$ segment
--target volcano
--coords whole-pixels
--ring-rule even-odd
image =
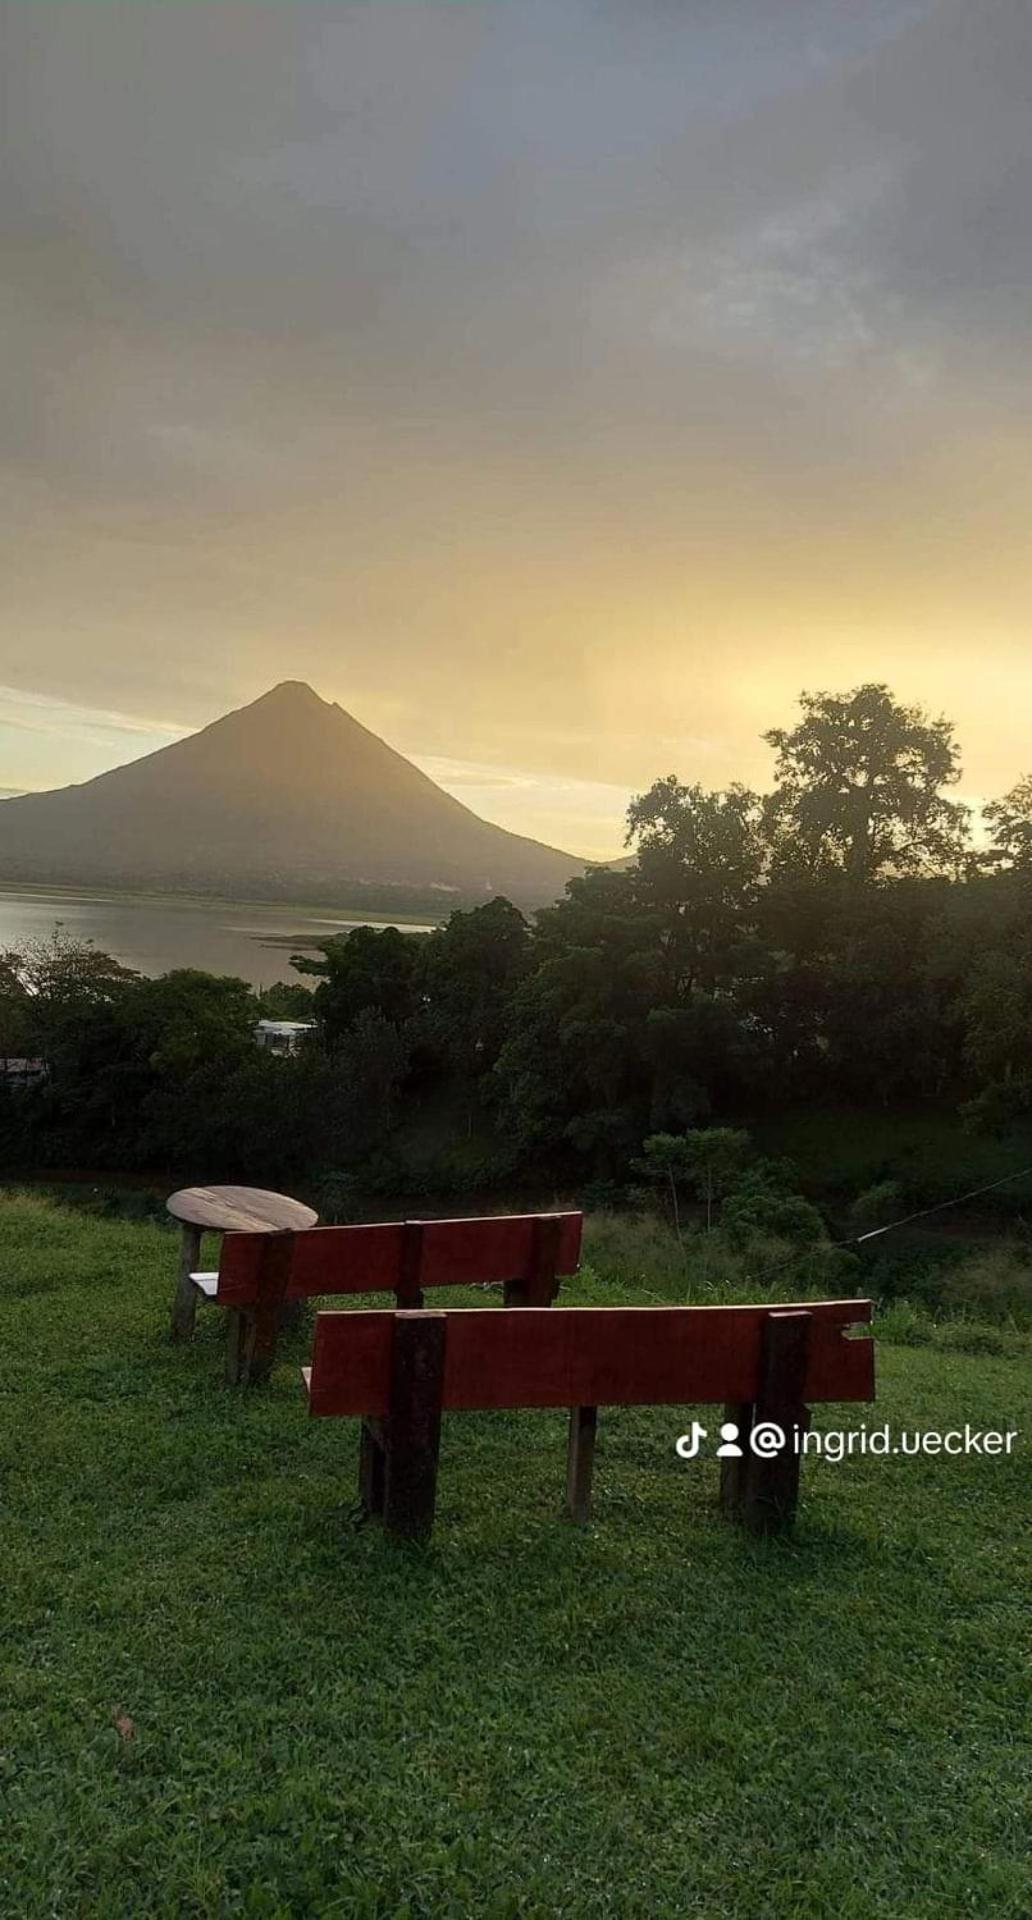
[[[433,890],[464,904],[503,893],[522,906],[554,900],[586,862],[482,820],[340,707],[322,700],[306,683],[288,681],[188,738],[81,784],[0,801],[0,882],[218,894],[224,898],[344,902],[386,889],[399,899]]]

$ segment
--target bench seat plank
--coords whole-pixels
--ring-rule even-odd
[[[441,1406],[447,1410],[754,1401],[760,1386],[763,1326],[773,1307],[765,1305],[709,1307],[527,1308],[510,1315],[477,1308],[448,1311]],[[393,1311],[321,1312],[316,1319],[309,1401],[312,1415],[388,1414],[395,1315]],[[853,1299],[774,1308],[777,1312],[804,1311],[813,1317],[804,1393],[807,1402],[872,1400],[874,1396],[873,1343],[843,1337],[845,1328],[871,1320],[872,1302]]]

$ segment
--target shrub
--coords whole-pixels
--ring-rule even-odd
[[[733,1246],[743,1248],[758,1238],[773,1239],[797,1246],[816,1245],[827,1240],[825,1224],[816,1208],[785,1184],[779,1169],[763,1165],[738,1178],[727,1195],[722,1208],[721,1229]]]
[[[904,1197],[902,1187],[898,1181],[885,1179],[874,1184],[861,1193],[852,1204],[848,1217],[850,1232],[857,1236],[886,1225],[904,1210]]]
[[[937,1239],[905,1239],[895,1242],[888,1240],[875,1242],[876,1253],[865,1247],[858,1256],[864,1265],[864,1288],[884,1300],[903,1298],[918,1302],[933,1310],[941,1305],[943,1284],[948,1275],[980,1248],[977,1241],[959,1240],[941,1236]]]
[[[935,1325],[930,1315],[907,1299],[897,1299],[886,1308],[877,1310],[874,1328],[875,1338],[892,1345],[921,1346],[932,1344],[935,1334]]]
[[[942,1303],[950,1310],[996,1324],[1009,1323],[1023,1330],[1032,1329],[1032,1261],[1023,1248],[1012,1243],[983,1249],[963,1262],[948,1277],[942,1285]]]
[[[613,1284],[637,1286],[658,1293],[665,1299],[684,1300],[688,1283],[688,1253],[668,1224],[654,1213],[631,1215],[606,1212],[589,1215],[585,1223],[584,1262],[600,1280]]]
[[[616,1180],[599,1179],[585,1185],[579,1194],[579,1202],[585,1211],[593,1214],[619,1212],[634,1201],[628,1199],[629,1189]]]
[[[624,1286],[630,1284],[663,1299],[681,1303],[791,1299],[813,1295],[842,1297],[856,1291],[858,1264],[852,1256],[826,1241],[803,1249],[789,1241],[760,1236],[742,1245],[732,1244],[722,1232],[684,1231],[680,1239],[665,1220],[651,1213],[636,1215],[601,1214],[588,1217],[585,1230],[585,1264],[603,1281]]]
[[[327,1172],[320,1177],[316,1184],[314,1198],[321,1220],[327,1224],[347,1224],[359,1219],[361,1211],[361,1188],[354,1175],[342,1172]]]
[[[937,1344],[946,1350],[977,1356],[1002,1354],[1008,1351],[1008,1342],[1001,1328],[974,1321],[954,1320],[939,1328]]]

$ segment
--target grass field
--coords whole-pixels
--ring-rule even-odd
[[[342,1920],[540,1916],[677,1916],[677,1920],[915,1920],[1028,1915],[1027,1811],[1028,1441],[1032,1410],[1027,1357],[891,1347],[879,1351],[879,1408],[823,1409],[818,1424],[1023,1429],[1013,1456],[807,1462],[800,1522],[793,1540],[751,1543],[715,1513],[716,1464],[678,1462],[672,1448],[685,1414],[659,1408],[602,1415],[593,1525],[578,1532],[559,1519],[565,1420],[547,1414],[454,1416],[445,1423],[438,1523],[429,1548],[405,1548],[347,1522],[355,1488],[355,1423],[308,1421],[296,1378],[306,1342],[297,1338],[265,1390],[241,1398],[220,1385],[220,1316],[211,1312],[188,1352],[164,1339],[177,1245],[161,1228],[84,1219],[35,1199],[0,1201],[3,1566],[0,1909],[5,1916],[340,1916]],[[586,1273],[570,1299],[635,1297]]]

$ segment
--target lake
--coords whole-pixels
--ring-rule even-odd
[[[151,976],[182,966],[238,976],[259,987],[300,978],[290,967],[291,954],[354,927],[399,925],[403,931],[426,932],[430,925],[286,905],[234,903],[204,898],[32,889],[19,891],[0,887],[0,949],[51,936],[57,924],[71,938],[90,941],[126,965]]]

